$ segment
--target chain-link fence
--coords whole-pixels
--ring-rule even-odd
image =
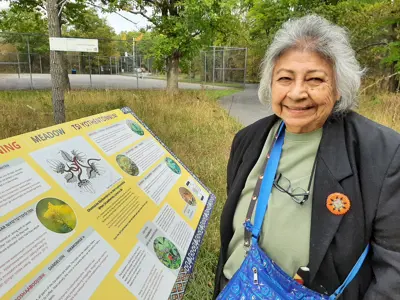
[[[211,47],[206,51],[202,51],[201,53],[203,68],[203,78],[204,82],[221,83],[238,83],[244,85],[246,81],[247,57],[247,48],[225,47]]]
[[[85,87],[92,87],[92,76],[98,81],[95,87],[110,87],[109,81],[117,81],[115,77],[109,80],[105,77],[101,78],[103,85],[99,83],[98,75],[112,75],[127,76],[139,78],[148,78],[165,79],[166,66],[164,62],[158,61],[149,55],[148,50],[140,42],[133,45],[133,41],[104,39],[98,38],[99,48],[99,53],[64,52],[65,65],[69,74],[78,76],[72,77],[74,82],[83,81]],[[16,78],[29,80],[29,88],[34,89],[46,88],[51,87],[50,75],[50,56],[49,37],[44,34],[0,32],[0,78]],[[247,48],[221,47],[210,47],[191,60],[182,59],[180,63],[180,79],[194,83],[219,84],[234,83],[242,85],[246,82],[246,72]],[[135,79],[130,86],[139,88],[139,80]],[[42,84],[38,83],[41,79]]]
[[[89,75],[90,79],[90,86],[92,86],[92,75],[121,75],[140,77],[148,76],[158,70],[154,70],[154,59],[148,56],[139,45],[133,45],[133,41],[103,39],[99,38],[99,53],[64,52],[64,58],[69,74],[76,75]],[[46,78],[39,75],[41,74],[50,74],[50,53],[49,40],[48,36],[44,34],[22,33],[14,33],[0,32],[0,78],[23,78],[30,77],[30,88],[40,88],[43,86],[35,86],[35,78]],[[46,76],[48,82],[50,76]],[[87,76],[81,80],[87,80]]]

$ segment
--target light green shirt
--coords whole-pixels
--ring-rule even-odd
[[[312,203],[312,182],[309,199],[302,205],[298,204],[288,195],[273,187],[262,229],[260,236],[260,246],[288,275],[294,277],[299,267],[308,265],[309,259],[309,251]],[[277,171],[290,180],[292,188],[300,187],[307,190],[315,158],[322,135],[322,128],[309,133],[295,134],[286,131],[281,157]],[[229,244],[228,251],[228,259],[223,270],[225,277],[229,280],[239,268],[245,258],[244,239],[244,229],[243,225],[258,176],[262,173],[262,166],[277,130],[280,122],[278,122],[272,128],[268,136],[259,159],[249,175],[239,200],[233,220],[234,234]],[[253,225],[255,212],[254,211],[252,221]]]

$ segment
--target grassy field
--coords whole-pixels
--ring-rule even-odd
[[[400,132],[400,93],[395,94],[381,93],[370,95],[362,95],[360,98],[360,104],[358,112],[367,117],[381,124]]]
[[[181,159],[217,196],[217,202],[206,234],[205,241],[201,248],[193,276],[185,298],[195,300],[211,299],[213,287],[214,269],[217,263],[219,248],[219,218],[225,200],[226,172],[225,173],[232,137],[242,126],[230,118],[227,114],[216,102],[217,97],[232,94],[235,90],[223,90],[221,91],[185,91],[176,96],[170,96],[161,91],[74,91],[66,95],[67,119],[71,120],[125,106],[131,107],[136,113]],[[52,112],[50,96],[50,92],[35,91],[25,92],[0,92],[0,139],[52,125]],[[400,132],[400,94],[377,94],[376,96],[366,95],[361,96],[359,112],[372,119],[387,126],[391,127]]]

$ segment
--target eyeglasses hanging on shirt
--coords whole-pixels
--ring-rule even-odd
[[[290,180],[281,174],[282,173],[277,173],[273,184],[274,187],[281,192],[288,194],[292,199],[292,200],[301,205],[305,203],[308,199],[310,194],[310,190],[315,171],[317,158],[316,156],[313,166],[308,186],[307,190],[304,190],[304,189],[300,187],[292,188]]]

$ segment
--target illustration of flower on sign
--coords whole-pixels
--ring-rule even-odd
[[[76,226],[77,221],[76,216],[74,212],[70,206],[64,202],[58,199],[52,198],[45,198],[38,202],[36,209],[36,213],[39,220],[46,228],[54,232],[59,233],[68,233],[72,231]]]
[[[95,178],[104,174],[104,170],[99,163],[100,159],[92,158],[86,159],[85,155],[75,150],[71,150],[71,154],[62,150],[58,153],[60,153],[62,160],[47,160],[47,162],[53,171],[60,174],[64,174],[64,178],[66,182],[71,184],[75,184],[83,191],[91,193],[95,193],[91,180]]]
[[[167,267],[171,269],[177,269],[180,267],[181,263],[181,256],[177,248],[171,241],[164,237],[158,237],[154,240],[153,247],[156,254],[156,255],[161,262]]]
[[[139,169],[137,165],[128,157],[124,155],[120,154],[121,155],[117,155],[116,160],[117,163],[122,170],[128,174],[132,176],[137,176],[139,173]]]

